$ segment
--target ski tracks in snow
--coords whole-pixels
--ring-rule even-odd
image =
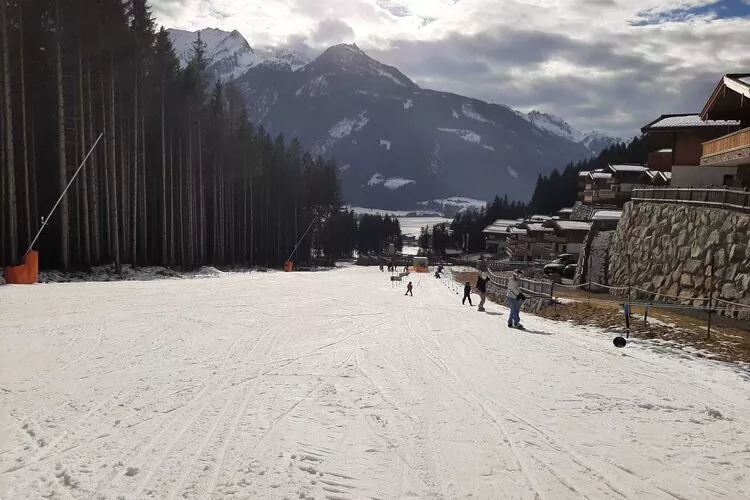
[[[704,360],[680,358],[635,341],[624,351],[613,351],[608,333],[523,316],[527,326],[546,335],[505,329],[504,320],[460,305],[460,298],[426,276],[410,298],[374,268],[351,268],[332,272],[231,275],[206,280],[55,285],[0,288],[12,332],[0,331],[4,348],[0,372],[1,396],[8,405],[0,438],[0,496],[4,498],[248,498],[454,498],[503,496],[523,499],[608,498],[742,498],[750,495],[750,447],[743,446],[750,413],[745,381],[726,367]],[[39,312],[33,305],[43,300],[60,306]],[[268,290],[281,290],[283,297],[269,296]],[[488,311],[507,313],[490,303]]]

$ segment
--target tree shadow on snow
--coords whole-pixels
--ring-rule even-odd
[[[493,316],[502,316],[505,314],[501,312],[486,312],[486,315]]]

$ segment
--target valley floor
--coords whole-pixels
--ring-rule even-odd
[[[750,498],[750,378],[741,367],[695,358],[642,340],[618,351],[611,345],[612,333],[523,315],[527,331],[506,329],[507,309],[490,303],[485,314],[462,304],[454,289],[428,275],[413,276],[414,298],[374,268],[347,268],[328,272],[228,274],[208,279],[0,286],[0,498],[274,498],[538,498],[729,499]]]

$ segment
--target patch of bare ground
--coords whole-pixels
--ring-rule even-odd
[[[695,356],[733,363],[750,363],[750,324],[713,314],[711,333],[707,339],[708,314],[704,311],[676,310],[651,308],[648,312],[648,321],[644,322],[645,311],[643,307],[632,306],[630,338],[655,340],[667,342],[672,347],[678,349],[687,347],[700,352],[695,352]],[[619,334],[625,332],[625,320],[621,303],[623,299],[608,295],[588,294],[584,291],[572,290],[556,290],[555,296],[561,295],[566,303],[560,303],[542,308],[537,314],[548,319],[571,322],[575,324],[596,326]],[[476,282],[477,272],[458,272],[453,274],[455,280],[461,283],[470,282],[473,286]]]
[[[649,309],[648,314],[648,321],[644,321],[644,308],[633,306],[631,315],[630,338],[655,339],[669,342],[675,349],[687,346],[699,351],[696,356],[736,363],[750,363],[750,333],[740,328],[728,325],[715,315],[713,319],[723,324],[712,325],[711,334],[707,339],[707,313],[702,313],[702,317],[691,317],[669,310]],[[590,325],[612,330],[614,334],[625,332],[625,320],[622,305],[616,301],[593,299],[589,301],[571,302],[547,306],[539,311],[539,316],[558,321],[568,321],[575,324]]]

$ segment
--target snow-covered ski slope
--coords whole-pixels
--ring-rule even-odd
[[[0,490],[2,498],[118,499],[166,498],[360,499],[364,498],[665,499],[750,498],[750,383],[740,369],[635,342],[620,351],[611,346],[612,334],[521,315],[528,331],[506,329],[507,310],[489,303],[486,314],[460,305],[460,297],[429,275],[412,276],[415,297],[407,297],[375,268],[349,268],[328,272],[227,275],[212,279],[8,286],[0,288]]]

